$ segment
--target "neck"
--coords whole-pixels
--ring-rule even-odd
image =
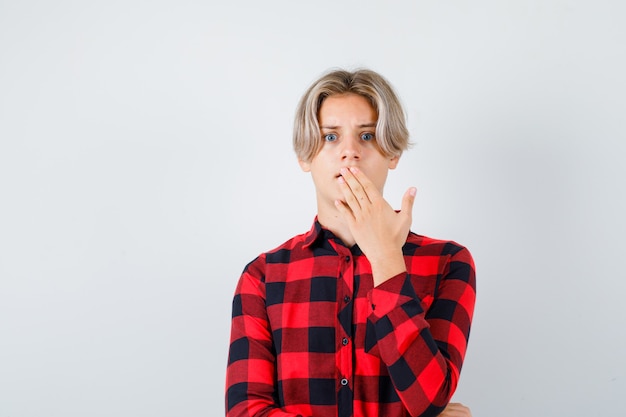
[[[331,231],[335,236],[339,237],[344,244],[349,247],[353,246],[356,243],[347,223],[341,214],[334,205],[331,207],[321,207],[318,203],[318,221],[323,227]]]

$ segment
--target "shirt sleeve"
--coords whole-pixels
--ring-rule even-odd
[[[467,346],[475,302],[475,269],[473,260],[468,250],[456,245],[454,250],[448,254],[444,269],[433,295],[428,295],[431,299],[420,299],[415,290],[421,277],[408,272],[395,276],[373,289],[368,296],[372,308],[369,319],[373,325],[381,358],[386,366],[398,395],[411,416],[434,416],[439,414],[447,404],[456,389]]]
[[[262,260],[258,258],[246,268],[239,281],[233,300],[230,344],[226,378],[226,392],[225,399],[226,417],[306,417],[299,414],[288,413],[281,410],[277,403],[275,364],[276,360],[272,340],[272,335],[268,322],[265,301],[265,287],[263,278]]]

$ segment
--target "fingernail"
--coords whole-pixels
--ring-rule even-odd
[[[347,169],[344,167],[343,166],[340,170],[341,173],[343,174],[347,173]]]
[[[358,171],[359,170],[355,167],[351,167],[350,170],[352,173],[357,173]]]
[[[338,182],[343,184],[344,182],[345,184],[345,179],[341,176],[338,177]]]
[[[409,192],[412,197],[415,197],[416,193],[417,189],[416,191],[416,188],[412,187]]]

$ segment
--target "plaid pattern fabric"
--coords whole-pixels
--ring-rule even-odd
[[[452,242],[436,240],[410,233],[403,250],[408,272],[393,277],[374,289],[370,264],[357,247],[347,248],[316,221],[311,230],[262,255],[246,266],[238,284],[233,301],[231,338],[226,381],[226,417],[273,416],[370,417],[435,416],[445,407],[456,388],[467,345],[475,300],[475,277],[473,260],[467,249]]]

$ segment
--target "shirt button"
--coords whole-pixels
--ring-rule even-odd
[[[346,256],[345,259],[346,262],[350,262],[350,256]]]
[[[342,344],[345,346],[349,343],[348,339],[344,337],[342,340]]]
[[[350,301],[350,297],[346,295],[345,297],[344,295],[344,299],[343,299],[345,303],[348,303]]]
[[[348,384],[348,380],[345,378],[344,378],[340,381],[341,383],[341,385],[346,386]]]

